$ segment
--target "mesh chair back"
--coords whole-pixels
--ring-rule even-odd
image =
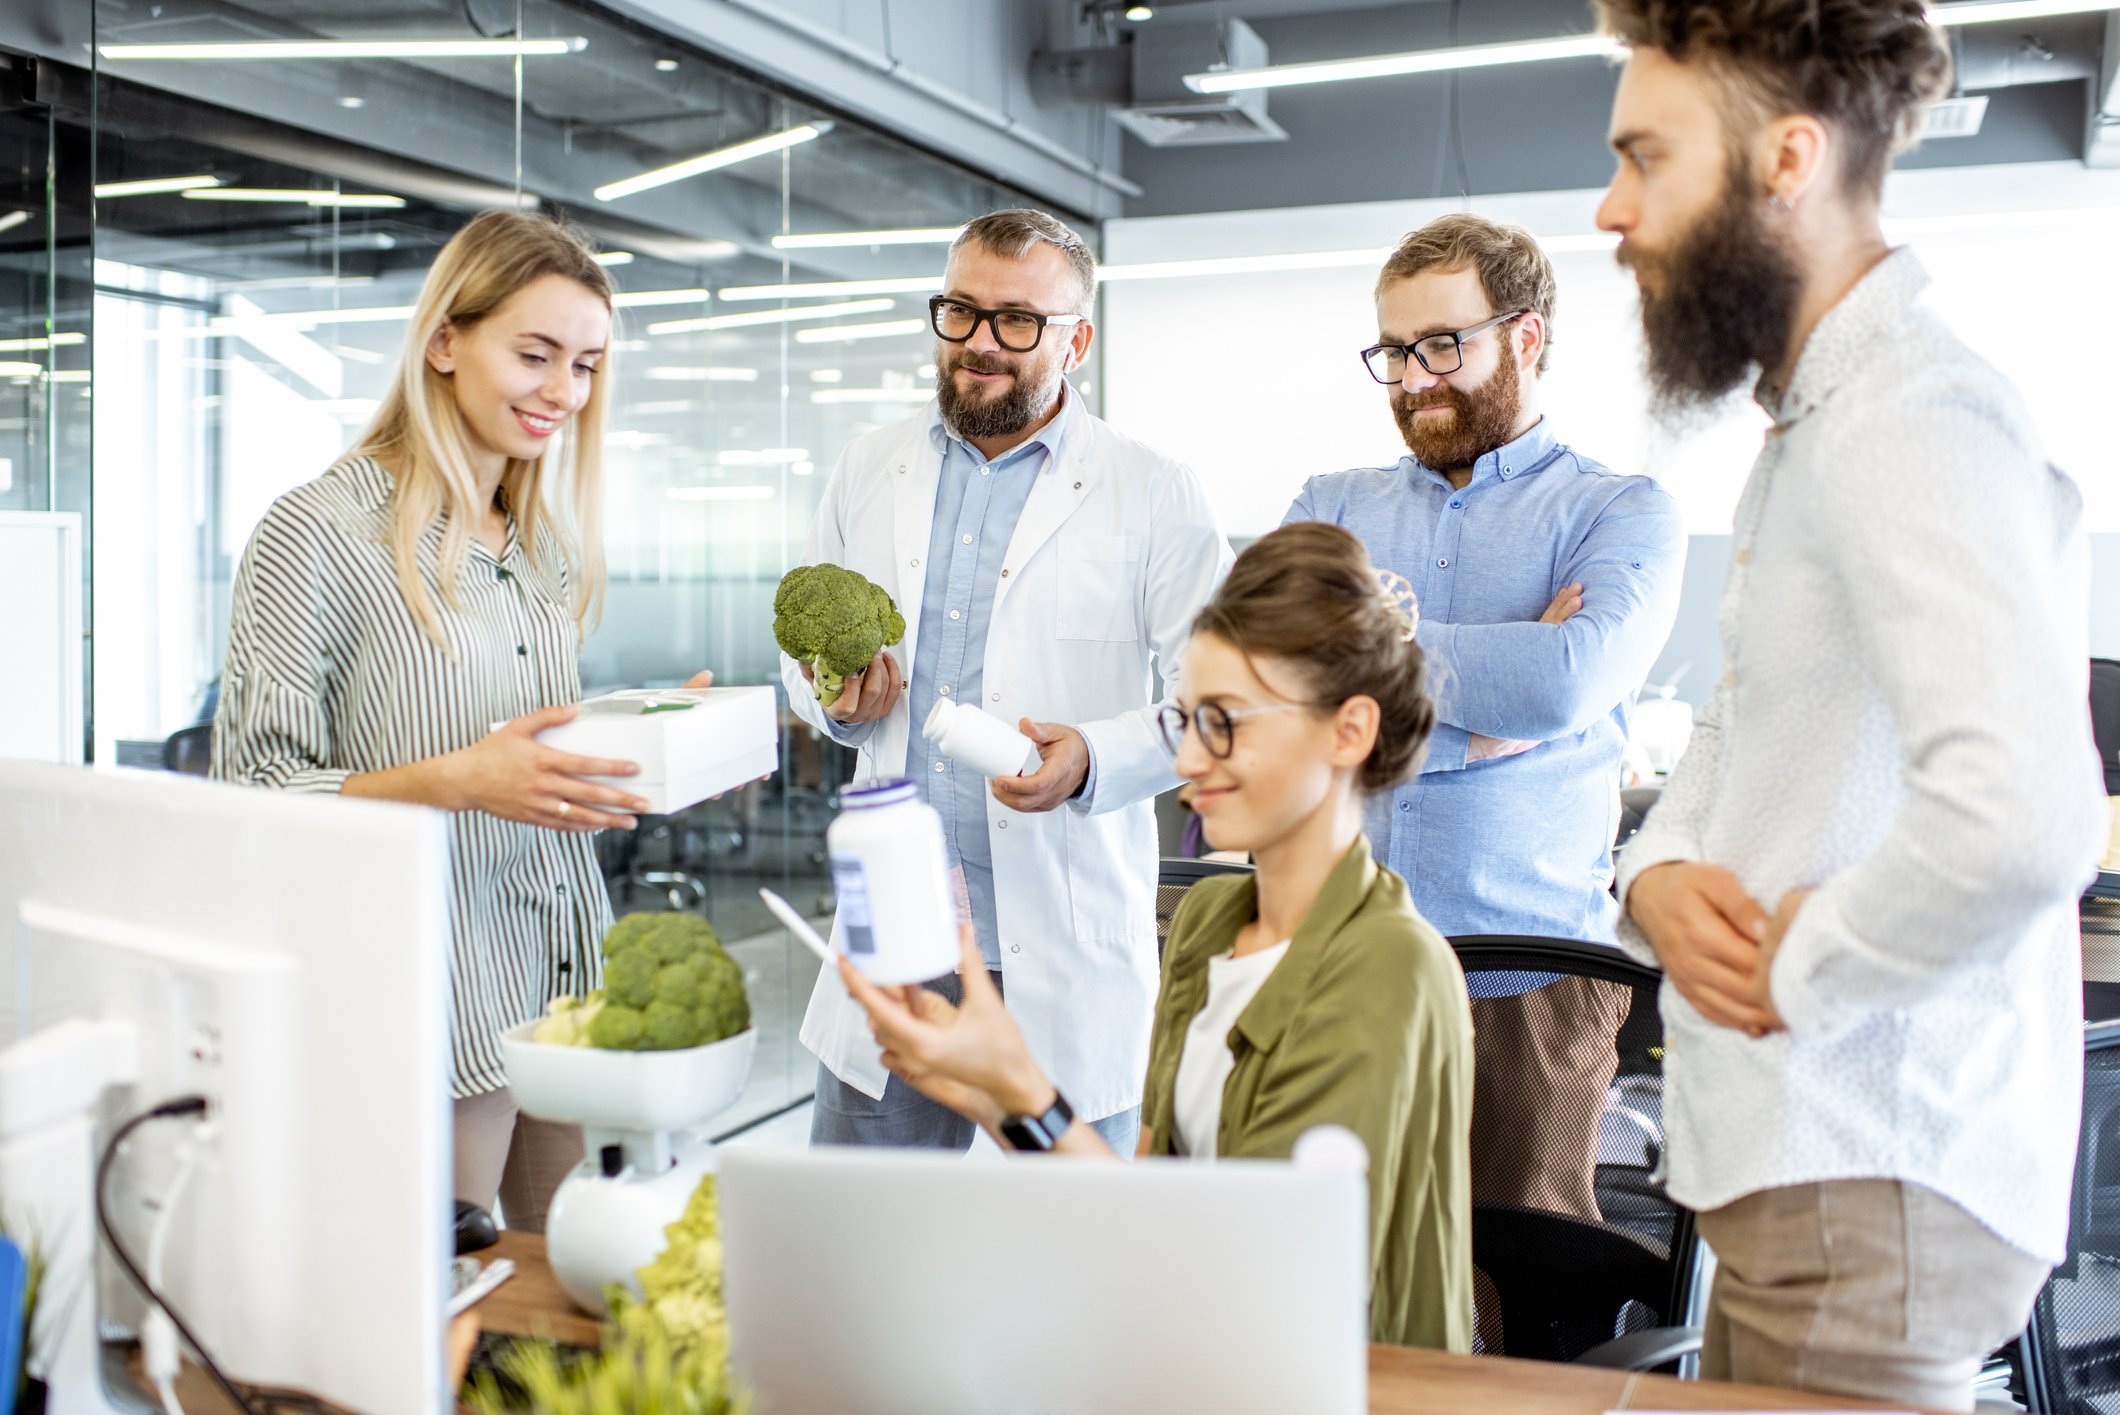
[[[1189,890],[1201,880],[1219,875],[1253,873],[1252,865],[1199,859],[1163,858],[1160,863],[1156,905],[1158,956],[1161,958],[1172,921]]]
[[[1606,946],[1504,935],[1453,938],[1474,1004],[1475,1094],[1471,1152],[1476,1307],[1481,1348],[1518,1357],[1566,1361],[1630,1331],[1685,1325],[1693,1296],[1698,1246],[1691,1213],[1667,1198],[1660,1176],[1664,1144],[1662,1036],[1656,999],[1661,975]]]
[[[2037,1298],[2023,1343],[2027,1403],[2033,1411],[2080,1412],[2120,1411],[2120,1021],[2085,1027],[2084,1101],[2066,1256]]]
[[[2090,665],[2091,673],[2090,700],[2095,741],[2104,771],[2107,793],[2120,796],[2120,661],[2093,658]]]

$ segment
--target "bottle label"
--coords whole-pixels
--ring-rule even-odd
[[[858,857],[832,855],[830,864],[837,901],[837,918],[849,957],[871,956],[876,953],[870,900],[863,866]]]

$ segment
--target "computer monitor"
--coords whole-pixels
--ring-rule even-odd
[[[1358,1162],[1314,1168],[1285,1162],[1153,1160],[1102,1163],[1056,1157],[988,1163],[910,1152],[848,1148],[793,1152],[731,1147],[720,1154],[719,1199],[732,1374],[759,1394],[762,1414],[857,1409],[877,1415],[987,1415],[988,1411],[1097,1412],[1354,1415],[1366,1408],[1367,1303],[1366,1183]]]
[[[105,1409],[100,1392],[84,1388],[80,1303],[130,1326],[142,1308],[96,1241],[83,1177],[120,1122],[177,1096],[206,1096],[210,1128],[188,1182],[168,1216],[160,1289],[235,1381],[304,1390],[356,1411],[421,1412],[446,1408],[441,1338],[450,1253],[450,1148],[446,1058],[447,856],[443,817],[419,808],[235,786],[170,775],[3,762],[0,777],[0,1192],[10,1227],[38,1233],[54,1259],[35,1344],[52,1371],[54,1410]],[[146,1250],[150,1207],[164,1196],[187,1122],[144,1126],[112,1171],[112,1222],[136,1257]],[[69,1120],[67,1090],[86,1090],[97,1114]]]

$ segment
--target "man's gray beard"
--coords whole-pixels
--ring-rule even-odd
[[[998,398],[974,402],[963,397],[954,384],[955,366],[937,368],[937,398],[945,425],[955,437],[968,441],[1012,436],[1025,430],[1050,411],[1065,375],[1057,371],[1042,389],[1031,386],[1020,373],[1014,376],[1007,392]]]

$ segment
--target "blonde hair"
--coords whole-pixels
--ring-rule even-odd
[[[400,364],[375,416],[349,455],[373,457],[394,476],[387,536],[401,591],[423,632],[446,651],[449,643],[438,610],[421,579],[416,548],[438,519],[443,527],[436,572],[443,598],[455,609],[472,535],[482,515],[467,429],[456,402],[451,379],[428,364],[428,349],[444,327],[463,332],[478,324],[530,283],[553,273],[573,280],[611,306],[613,286],[583,238],[570,228],[542,215],[495,209],[474,218],[446,244],[427,275],[410,322]],[[508,459],[500,485],[505,505],[516,520],[519,542],[531,563],[558,583],[544,556],[540,533],[548,530],[571,580],[571,610],[584,635],[600,613],[605,583],[601,527],[603,435],[611,361],[605,353],[586,402],[544,455],[534,460]],[[564,505],[548,501],[548,475],[569,489]]]

